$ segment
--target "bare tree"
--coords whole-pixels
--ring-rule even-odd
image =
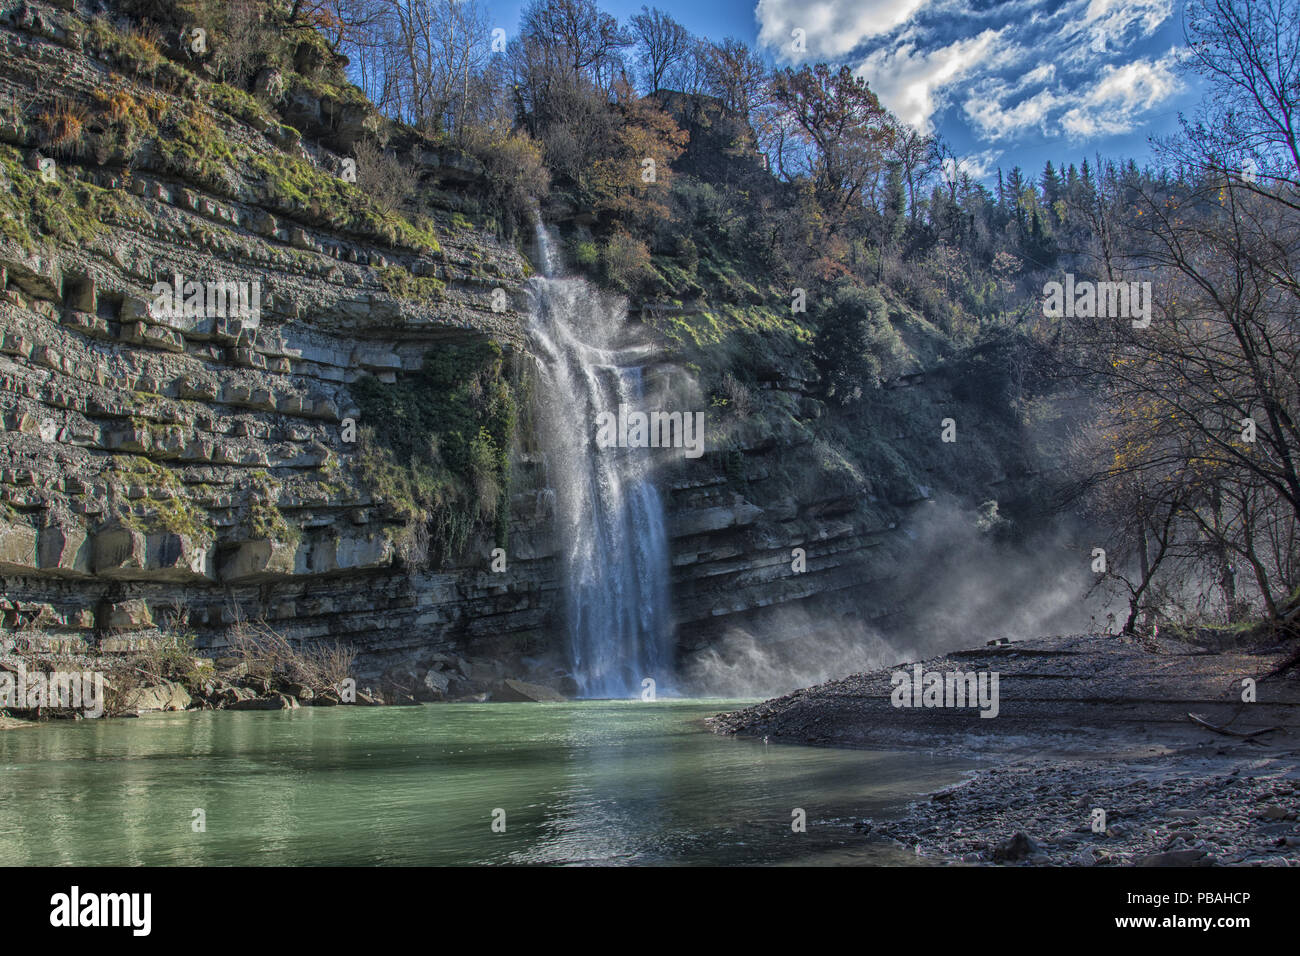
[[[719,43],[709,44],[707,48],[706,71],[709,92],[720,99],[729,110],[747,118],[754,109],[767,101],[770,92],[767,67],[760,57],[740,40],[728,38]]]
[[[324,20],[327,36],[350,58],[352,73],[360,87],[382,110],[431,134],[447,132],[463,143],[466,129],[490,108],[494,83],[487,12],[480,0],[328,0],[315,15]]]
[[[640,13],[633,15],[630,19],[630,34],[634,41],[639,59],[642,65],[648,93],[653,94],[660,90],[669,71],[692,53],[692,38],[686,29],[669,15],[656,8],[652,10],[643,6]]]
[[[601,11],[592,0],[534,0],[522,14],[521,25],[522,39],[542,53],[548,64],[559,67],[574,81],[587,80],[607,90],[611,88],[621,61],[620,51],[633,42],[619,27],[615,18]]]
[[[1251,162],[1260,174],[1300,187],[1300,5],[1293,0],[1194,0],[1188,7],[1185,31],[1192,69],[1208,80],[1212,91],[1197,122],[1189,125],[1189,134],[1180,141],[1182,155],[1210,167],[1240,173],[1243,162]]]
[[[895,134],[892,138],[891,149],[892,158],[898,164],[906,190],[910,218],[914,223],[918,220],[921,204],[918,197],[924,193],[924,186],[938,170],[941,159],[932,139],[909,126],[900,122],[895,124]]]

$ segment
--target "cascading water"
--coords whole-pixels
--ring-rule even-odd
[[[559,266],[551,238],[539,222],[536,236],[543,277],[531,280],[530,337],[540,361],[541,380],[536,395],[538,423],[546,461],[548,484],[554,489],[572,667],[582,697],[629,697],[640,693],[643,679],[651,678],[660,692],[671,684],[673,634],[668,585],[669,558],[663,503],[652,479],[650,449],[598,448],[594,442],[596,417],[602,412],[616,412],[621,403],[637,408],[643,396],[643,372],[637,361],[647,349],[626,344],[624,302],[601,294],[581,278],[556,278]]]

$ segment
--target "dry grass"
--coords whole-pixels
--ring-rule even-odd
[[[388,152],[369,140],[357,140],[352,150],[356,161],[356,185],[385,212],[395,213],[403,209],[415,196],[419,180],[411,165],[402,161],[396,154]]]
[[[234,654],[247,668],[250,675],[265,677],[274,681],[300,684],[310,688],[317,694],[339,691],[344,680],[351,676],[356,655],[355,649],[338,642],[319,641],[295,645],[263,620],[247,621],[236,611],[236,621],[232,628],[231,648]]]
[[[75,672],[99,672],[104,678],[103,716],[114,716],[133,711],[129,704],[134,693],[139,689],[157,681],[148,679],[144,672],[135,666],[137,662],[135,655],[100,656],[66,651],[66,640],[54,637],[42,630],[29,630],[14,634],[0,646],[0,653],[12,660],[18,660],[28,673]],[[26,719],[42,720],[69,713],[58,708],[42,708],[32,711],[20,706],[9,709],[19,713]]]
[[[88,116],[88,109],[82,104],[66,100],[59,100],[38,114],[36,124],[39,130],[42,145],[67,155],[77,155],[82,151],[84,144],[83,134]]]

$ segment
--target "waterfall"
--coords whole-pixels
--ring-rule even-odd
[[[669,595],[669,554],[662,499],[654,484],[650,458],[655,449],[598,448],[594,440],[596,415],[624,404],[638,408],[645,393],[642,369],[637,363],[649,350],[628,341],[625,302],[603,294],[580,278],[556,277],[561,267],[551,238],[539,221],[537,228],[538,257],[543,275],[530,281],[529,335],[540,364],[540,381],[534,394],[549,487],[554,489],[570,659],[581,697],[628,697],[640,694],[643,679],[651,678],[660,692],[671,684],[673,631]]]

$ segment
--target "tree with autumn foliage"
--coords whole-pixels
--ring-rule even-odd
[[[672,175],[671,165],[683,152],[689,137],[651,97],[639,97],[629,84],[622,83],[617,88],[615,132],[600,158],[595,161],[581,181],[593,198],[596,213],[610,215],[636,227],[648,229],[657,221],[671,218],[672,214],[667,198]]]
[[[785,117],[793,124],[802,147],[795,170],[811,178],[818,201],[830,219],[833,231],[879,187],[887,168],[887,156],[897,134],[897,123],[864,81],[845,66],[834,71],[824,63],[794,71],[788,68],[773,76],[773,98]]]

